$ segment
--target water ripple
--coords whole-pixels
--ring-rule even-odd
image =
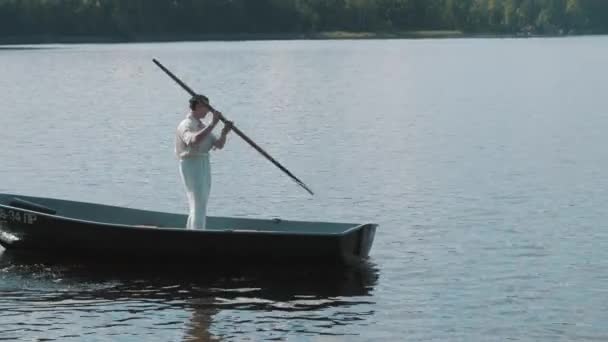
[[[308,196],[236,136],[229,136],[226,148],[212,156],[213,187],[208,212],[221,216],[380,223],[372,251],[373,270],[339,273],[320,270],[210,270],[206,263],[194,269],[158,270],[159,264],[121,272],[119,264],[90,268],[77,262],[65,264],[48,260],[29,261],[0,254],[0,340],[64,340],[175,341],[187,340],[394,341],[506,341],[607,340],[608,232],[605,228],[608,191],[606,140],[608,94],[608,36],[555,39],[492,39],[224,42],[76,45],[60,49],[1,51],[0,56],[0,128],[0,186],[2,191],[183,213],[187,210],[172,150],[173,130],[187,109],[186,95],[150,63],[156,56],[195,89],[202,89],[244,132],[313,188],[317,196]],[[23,126],[41,128],[45,138],[34,140]],[[32,108],[32,93],[45,108]]]
[[[8,271],[0,292],[0,338],[12,339],[16,335],[59,340],[70,338],[82,338],[93,332],[122,339],[138,338],[146,335],[145,331],[157,331],[151,339],[165,340],[170,331],[182,331],[186,327],[184,339],[201,335],[201,331],[230,340],[228,331],[238,326],[242,334],[253,333],[260,336],[279,333],[326,334],[345,335],[352,324],[364,324],[373,313],[359,308],[375,304],[368,296],[377,279],[377,272],[371,264],[342,273],[332,269],[300,270],[281,269],[229,272],[220,270],[206,272],[203,277],[169,269],[136,271],[111,265],[81,265],[73,262],[49,263],[33,258],[6,253],[0,256],[0,267]],[[285,320],[290,320],[292,328],[282,329],[276,325]],[[73,322],[78,322],[77,334]]]

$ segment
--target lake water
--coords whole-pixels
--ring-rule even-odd
[[[371,341],[608,340],[608,295],[608,176],[608,111],[608,36],[550,39],[488,39],[228,42],[48,46],[44,49],[0,49],[0,191],[184,213],[186,205],[173,152],[173,129],[186,113],[188,96],[150,61],[156,57],[194,89],[209,96],[218,109],[316,192],[312,198],[235,135],[230,137],[225,149],[212,155],[213,183],[209,211],[210,215],[379,223],[369,264],[340,274],[319,270],[209,270],[207,265],[186,271],[142,269],[25,259],[0,251],[0,340],[240,341],[244,340],[335,341]]]

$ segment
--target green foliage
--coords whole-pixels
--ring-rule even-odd
[[[304,33],[328,31],[385,32],[416,30],[459,30],[468,32],[531,33],[608,32],[608,0],[602,0],[0,0],[0,36],[41,35],[77,35],[126,36],[141,34],[209,34],[242,33]]]

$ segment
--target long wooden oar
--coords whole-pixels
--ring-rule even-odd
[[[314,194],[305,184],[277,161],[248,137],[243,133],[235,126],[233,124],[232,130],[239,136],[281,170],[285,173],[300,186],[313,196]],[[153,62],[170,77],[192,96],[197,94],[183,82],[157,60],[153,58]],[[226,118],[221,114],[220,119],[224,122],[226,122]],[[209,107],[211,111],[216,111],[209,103]]]

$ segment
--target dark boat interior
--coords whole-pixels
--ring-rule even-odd
[[[17,208],[38,214],[51,215],[71,219],[106,224],[121,225],[135,227],[185,229],[187,215],[143,210],[99,204],[30,196],[7,194],[0,194],[0,206],[8,206],[4,209]],[[322,234],[342,234],[349,230],[360,226],[360,224],[298,221],[290,221],[277,218],[273,219],[258,219],[223,217],[217,217],[209,216],[207,220],[207,230],[227,230],[271,232]]]

